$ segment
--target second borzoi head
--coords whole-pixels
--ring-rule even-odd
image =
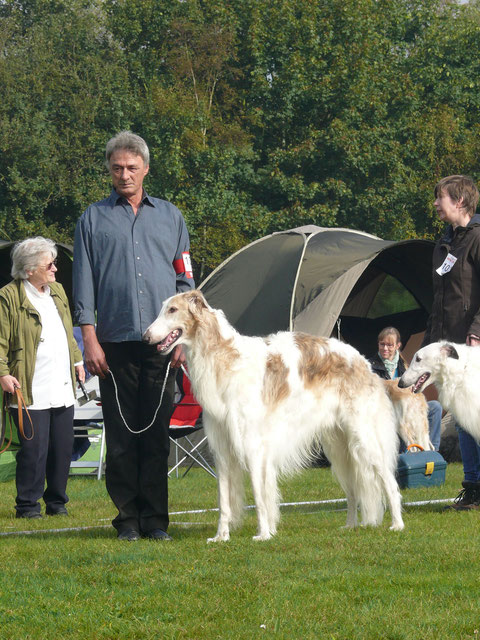
[[[442,383],[448,360],[458,360],[459,356],[457,350],[457,345],[446,342],[437,342],[424,347],[416,352],[407,371],[401,376],[398,386],[402,388],[413,386],[412,392],[419,393],[427,386],[437,382]]]
[[[439,400],[443,408],[451,412],[455,418],[456,422],[460,425],[478,441],[480,440],[480,396],[478,392],[480,377],[480,348],[463,344],[454,344],[442,341],[431,344],[419,350],[415,355],[410,366],[401,378],[399,386],[404,387],[413,386],[413,391],[417,393],[429,384],[435,384],[439,394]]]

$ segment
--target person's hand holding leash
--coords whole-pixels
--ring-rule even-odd
[[[177,345],[172,352],[172,356],[171,359],[170,364],[172,368],[179,368],[183,365],[185,366],[186,362],[186,358],[183,349],[182,345]]]
[[[15,388],[20,388],[20,385],[17,379],[13,376],[9,375],[0,376],[0,383],[1,387],[4,392],[13,393],[15,392]]]

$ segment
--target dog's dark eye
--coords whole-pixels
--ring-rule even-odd
[[[421,361],[421,357],[418,356],[417,355],[415,360],[417,363]]]
[[[178,309],[175,307],[170,307],[168,311],[169,315],[170,314],[177,312]]]

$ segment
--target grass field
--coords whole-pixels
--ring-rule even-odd
[[[170,480],[171,528],[172,544],[142,540],[134,543],[118,542],[109,522],[115,514],[103,484],[92,477],[73,477],[69,483],[69,518],[46,518],[33,522],[13,519],[14,482],[0,483],[0,528],[2,564],[0,574],[0,639],[16,640],[69,638],[90,639],[251,639],[272,637],[294,639],[409,639],[478,638],[480,627],[479,542],[480,513],[441,512],[442,503],[404,507],[405,532],[389,532],[389,513],[379,529],[342,530],[346,517],[343,504],[290,506],[283,508],[278,536],[268,542],[252,542],[256,524],[254,510],[247,510],[243,527],[233,533],[230,542],[207,546],[206,538],[216,532],[216,512],[180,513],[216,508],[216,483],[207,473],[194,469],[184,478]],[[313,468],[281,483],[285,502],[325,500],[344,497],[328,469]],[[404,503],[453,497],[458,491],[462,477],[460,464],[448,465],[446,484],[440,488],[403,490]]]

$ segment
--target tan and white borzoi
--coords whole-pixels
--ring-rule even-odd
[[[159,352],[168,353],[178,344],[184,344],[194,393],[203,408],[204,428],[216,462],[220,511],[217,534],[210,541],[228,541],[231,527],[239,522],[243,511],[244,470],[250,473],[258,520],[257,540],[266,540],[276,533],[279,511],[278,474],[294,472],[307,462],[315,446],[321,444],[347,497],[347,527],[357,526],[357,509],[360,508],[362,525],[378,525],[383,521],[384,499],[390,507],[393,530],[402,530],[401,497],[395,477],[398,443],[392,407],[380,378],[371,372],[368,362],[352,347],[333,339],[323,339],[300,333],[283,332],[264,338],[242,336],[230,325],[221,311],[212,309],[198,290],[177,295],[165,301],[158,317],[146,331],[143,338],[147,343],[158,343]]]
[[[435,384],[439,394],[439,400],[443,408],[448,410],[452,413],[456,420],[475,440],[480,441],[480,347],[475,347],[441,341],[429,345],[416,352],[407,371],[400,377],[399,387],[408,387],[413,385],[413,393],[419,393],[428,385]]]

